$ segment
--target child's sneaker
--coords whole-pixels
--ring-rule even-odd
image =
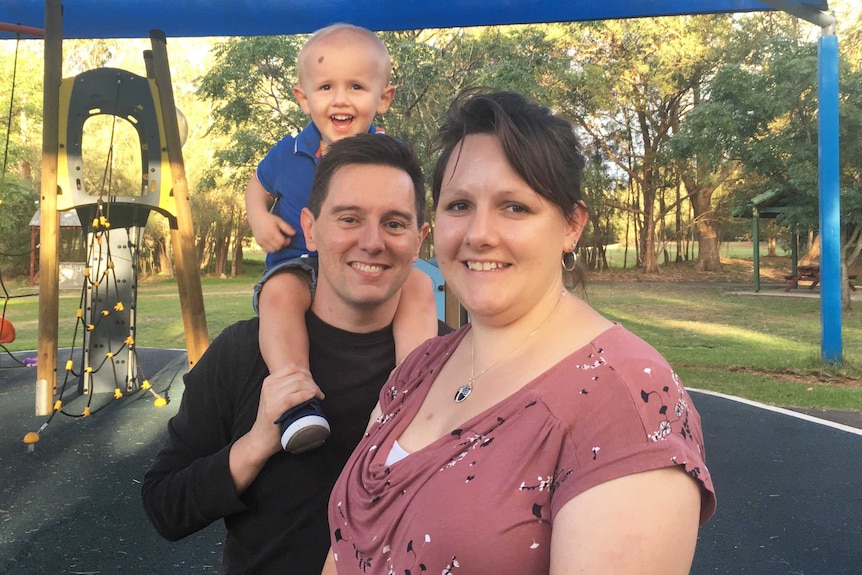
[[[321,446],[330,435],[330,426],[324,415],[319,401],[315,398],[288,410],[275,422],[280,424],[281,434],[281,443],[284,450],[293,454],[298,454]]]

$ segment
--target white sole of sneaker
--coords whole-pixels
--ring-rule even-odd
[[[330,434],[330,427],[328,421],[323,417],[315,415],[309,415],[299,419],[286,428],[281,437],[281,443],[284,450],[291,453],[296,454],[301,453],[316,448],[323,444]]]

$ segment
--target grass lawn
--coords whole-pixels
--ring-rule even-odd
[[[664,266],[658,276],[645,276],[637,270],[619,270],[592,274],[586,297],[593,306],[612,320],[618,321],[656,347],[672,364],[689,387],[712,390],[775,405],[862,410],[862,303],[854,302],[855,308],[842,316],[844,364],[839,367],[824,366],[820,359],[820,315],[818,299],[739,295],[739,291],[751,291],[751,260],[727,258],[722,271],[709,274],[695,272],[691,262]],[[185,341],[176,281],[168,279],[143,279],[138,286],[136,344],[142,347],[185,348]],[[201,278],[210,340],[225,327],[240,319],[252,317],[251,293],[261,271],[253,263],[245,276],[237,278]],[[35,350],[38,346],[38,296],[9,299],[5,316],[15,324],[18,337],[8,350]],[[82,334],[76,328],[75,314],[80,304],[80,293],[63,291],[60,300],[59,347],[82,343]],[[761,259],[763,290],[776,289],[790,263],[786,256]],[[26,286],[9,287],[10,295],[35,293]]]
[[[842,319],[843,367],[827,366],[821,362],[819,300],[762,296],[740,295],[740,288],[672,283],[616,283],[591,286],[588,292],[588,301],[606,316],[621,323],[657,348],[676,369],[687,386],[721,392],[775,405],[783,406],[862,410],[862,311],[855,309],[844,314]]]

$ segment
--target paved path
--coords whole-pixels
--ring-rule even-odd
[[[154,408],[152,395],[144,391],[116,400],[99,393],[93,399],[94,414],[87,418],[55,416],[31,452],[21,442],[27,432],[37,430],[47,418],[33,416],[35,369],[16,367],[4,355],[0,371],[0,574],[119,574],[218,573],[224,530],[218,523],[176,544],[165,541],[154,532],[143,512],[139,496],[143,474],[163,440],[166,423],[178,408],[186,362],[184,351],[140,349],[140,361],[157,391],[166,392],[172,402],[165,408]],[[862,430],[847,426],[832,427],[792,414],[693,390],[692,395],[703,418],[708,461],[718,492],[718,513],[701,531],[692,574],[716,574],[791,575],[851,575],[862,571]],[[74,399],[63,408],[79,414],[86,398]]]
[[[714,479],[718,500],[717,514],[701,530],[692,574],[808,575],[862,574],[862,430],[813,418],[802,419],[795,413],[692,390],[693,400],[702,416],[708,465]]]

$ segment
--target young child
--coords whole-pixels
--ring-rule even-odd
[[[291,363],[308,369],[309,346],[307,332],[289,327],[304,324],[305,313],[310,307],[316,280],[317,260],[307,249],[300,225],[300,212],[306,205],[318,160],[331,143],[356,134],[376,131],[372,123],[376,114],[385,114],[394,98],[395,88],[389,84],[391,64],[387,49],[378,36],[369,30],[347,24],[336,24],[315,32],[301,49],[297,63],[298,84],[293,88],[295,99],[312,121],[295,137],[287,135],[269,151],[248,184],[245,197],[248,219],[256,241],[267,253],[266,270],[255,288],[253,305],[259,316],[259,345],[270,374]],[[430,278],[414,267],[403,287],[393,325],[397,364],[424,340],[437,335],[436,305]],[[280,419],[283,449],[292,453],[300,453],[322,445],[331,430],[318,400],[313,399],[288,411]]]

